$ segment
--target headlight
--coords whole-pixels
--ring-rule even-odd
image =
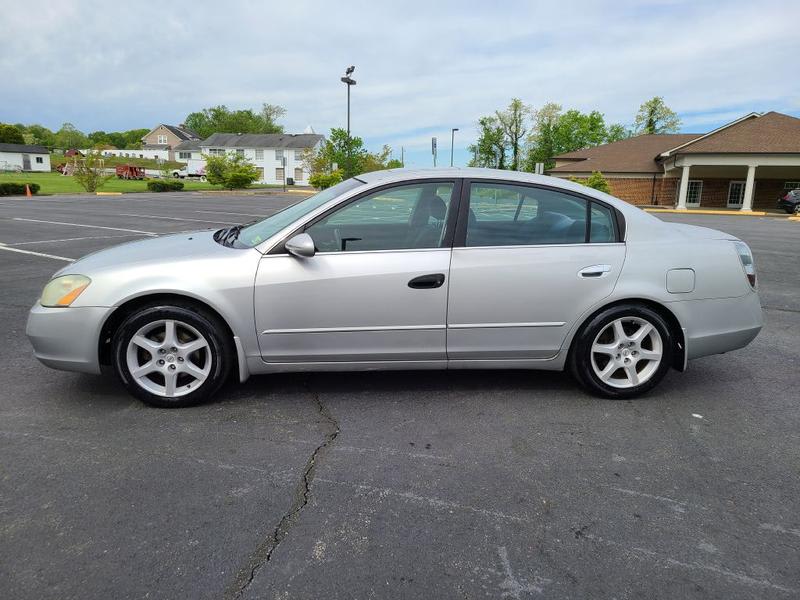
[[[92,282],[88,277],[81,275],[64,275],[53,279],[44,287],[40,301],[41,305],[47,307],[68,307],[88,286]]]

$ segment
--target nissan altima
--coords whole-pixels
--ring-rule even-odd
[[[250,375],[294,371],[356,371],[386,369],[566,369],[587,392],[606,398],[632,398],[653,389],[670,369],[685,371],[688,360],[742,348],[754,339],[763,325],[752,252],[744,242],[717,230],[665,222],[610,195],[561,179],[516,172],[477,169],[383,170],[348,179],[259,221],[222,229],[176,234],[119,245],[82,258],[54,274],[31,311],[26,330],[37,358],[48,367],[92,374],[111,368],[130,392],[148,404],[163,407],[188,406],[211,398],[230,377],[244,382]]]

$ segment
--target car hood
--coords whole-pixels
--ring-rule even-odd
[[[221,245],[213,239],[214,231],[210,230],[199,231],[175,234],[129,242],[107,248],[85,256],[58,271],[54,276],[69,273],[83,274],[90,276],[94,272],[158,262],[168,262],[195,261],[199,259],[216,258],[243,251]]]

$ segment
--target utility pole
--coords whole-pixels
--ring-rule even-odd
[[[436,167],[437,155],[437,139],[436,137],[432,137],[431,143],[433,160],[433,165],[434,169]]]
[[[401,146],[401,164],[403,168],[404,166],[404,148],[405,147]]]
[[[453,167],[454,149],[454,136],[455,132],[460,130],[457,128],[452,128],[451,131],[451,149],[450,166]]]
[[[350,136],[350,87],[356,85],[356,81],[350,77],[354,70],[356,66],[351,66],[346,69],[345,76],[340,78],[341,82],[345,83],[347,88],[347,131],[348,139]]]

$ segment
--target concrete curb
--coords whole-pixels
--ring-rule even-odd
[[[645,208],[645,212],[658,213],[685,214],[691,215],[694,214],[731,216],[752,217],[763,217],[790,218],[789,215],[781,214],[768,213],[764,211],[736,211],[693,209],[682,210],[674,209],[667,209]]]

